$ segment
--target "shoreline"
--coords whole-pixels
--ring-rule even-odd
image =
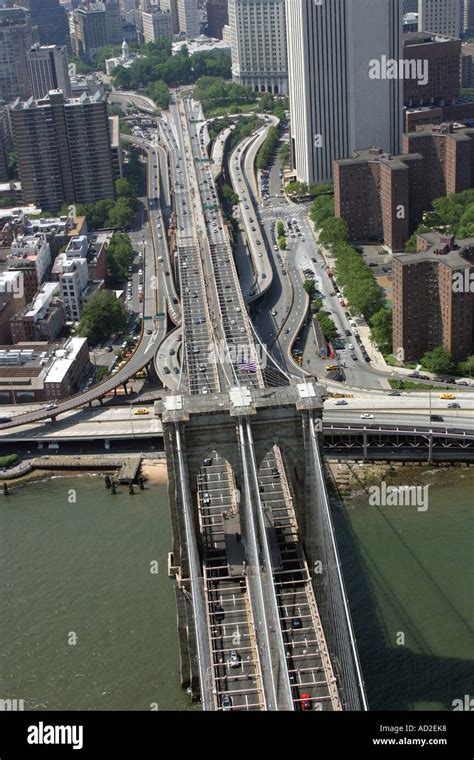
[[[167,485],[168,482],[167,465],[165,458],[155,459],[147,459],[145,456],[142,460],[140,468],[140,473],[147,477],[147,482],[163,485]]]
[[[58,467],[58,468],[51,467],[47,469],[39,468],[34,468],[25,474],[6,480],[5,481],[11,491],[15,490],[16,486],[60,477],[65,478],[84,477],[99,478],[104,479],[107,474],[111,476],[116,476],[121,471],[114,467],[95,469],[92,467],[88,469],[83,468],[71,469]],[[150,484],[167,485],[168,479],[166,463],[166,459],[147,459],[145,456],[142,460],[139,472],[146,478],[146,482]],[[3,482],[0,476],[0,484]]]

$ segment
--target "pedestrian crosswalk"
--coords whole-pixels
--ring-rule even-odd
[[[274,218],[277,216],[284,219],[289,218],[298,217],[305,213],[307,209],[303,204],[278,204],[264,209],[260,212],[261,218]]]

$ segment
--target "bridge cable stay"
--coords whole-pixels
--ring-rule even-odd
[[[206,604],[204,594],[204,580],[200,571],[200,564],[198,548],[193,526],[192,510],[189,499],[187,470],[185,466],[180,436],[179,423],[175,423],[175,431],[176,449],[181,477],[180,483],[187,548],[187,552],[189,560],[189,574],[196,636],[197,658],[201,688],[201,699],[204,710],[216,710],[215,700],[206,685],[208,681],[208,673],[212,673],[211,650],[209,641],[207,625]]]
[[[280,664],[280,673],[285,676],[283,683],[283,701],[285,710],[294,710],[294,705],[286,658],[286,654],[280,622],[278,603],[275,590],[272,567],[272,562],[270,553],[266,528],[264,518],[264,509],[260,495],[254,443],[250,423],[246,419],[246,429],[250,458],[250,462],[253,480],[255,484],[256,504],[260,536],[261,536],[261,546],[263,551],[264,565],[266,565],[268,575],[271,580],[270,587],[271,587],[270,602],[271,610],[274,621],[274,630],[277,643],[278,653]]]
[[[344,581],[341,570],[341,564],[337,547],[332,520],[322,465],[319,444],[311,414],[309,418],[311,444],[313,451],[313,460],[316,479],[315,487],[319,496],[317,506],[323,506],[319,511],[321,532],[327,557],[331,556],[337,576],[336,584],[332,573],[329,568],[329,560],[325,561],[329,586],[328,594],[331,601],[333,622],[338,643],[338,650],[342,659],[343,673],[348,677],[345,685],[350,688],[346,690],[349,709],[360,709],[360,703],[364,711],[369,710],[363,678]]]
[[[255,629],[259,634],[259,653],[263,691],[264,710],[278,710],[277,688],[275,682],[270,652],[269,627],[266,618],[266,611],[261,578],[258,543],[254,517],[252,506],[252,500],[246,450],[246,443],[242,419],[238,420],[238,436],[244,481],[245,501],[248,505],[246,512],[246,520],[249,543],[248,547],[249,557],[249,568],[254,568],[254,572],[247,572],[248,586],[254,612]],[[252,582],[255,577],[256,585]],[[269,692],[267,699],[267,688]]]

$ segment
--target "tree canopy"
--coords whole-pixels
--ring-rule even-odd
[[[274,156],[279,143],[279,130],[273,126],[269,128],[267,136],[258,151],[256,158],[256,165],[258,169],[265,169],[269,164]]]
[[[186,47],[177,55],[172,55],[171,41],[163,39],[146,45],[142,47],[142,53],[144,57],[138,59],[129,67],[118,66],[114,73],[113,85],[126,89],[135,89],[152,85],[160,80],[169,86],[175,85],[192,84],[202,76],[221,77],[229,80],[231,76],[231,62],[229,56],[222,52],[211,54],[203,52],[190,56]]]
[[[379,348],[383,353],[388,354],[392,352],[392,338],[393,318],[392,311],[388,308],[383,308],[373,314],[370,320],[370,323],[372,336]]]
[[[453,359],[451,354],[442,345],[430,351],[426,352],[421,359],[421,365],[431,372],[444,374],[452,372],[453,367]]]
[[[79,336],[87,337],[90,344],[94,345],[102,342],[109,337],[110,334],[121,331],[125,327],[127,319],[126,309],[122,301],[116,298],[114,293],[104,290],[100,290],[94,293],[86,301],[84,305],[78,331]]]
[[[128,268],[132,263],[133,259],[133,250],[129,235],[122,233],[114,233],[108,248],[107,253],[108,280],[110,284],[119,285],[127,278]]]

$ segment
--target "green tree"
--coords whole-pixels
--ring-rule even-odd
[[[338,218],[334,218],[328,217],[322,223],[319,238],[320,243],[325,246],[328,245],[333,245],[339,242],[344,242],[348,240],[348,226],[345,220]]]
[[[321,195],[313,201],[310,210],[310,217],[317,227],[321,226],[322,222],[330,217],[334,218],[335,211],[334,208],[334,198],[329,195]]]
[[[128,267],[132,264],[133,258],[133,248],[129,236],[123,233],[114,233],[107,251],[107,257],[108,279],[109,284],[120,285],[127,278]]]
[[[146,88],[146,92],[149,97],[156,103],[156,105],[163,109],[167,109],[169,106],[170,95],[168,85],[162,79],[157,81],[149,84]]]
[[[258,151],[256,159],[256,165],[258,169],[263,169],[268,166],[276,151],[279,141],[279,133],[277,127],[270,127],[267,136]]]
[[[467,359],[459,363],[458,368],[460,373],[467,376],[472,377],[474,370],[474,355],[472,355],[467,357]]]
[[[281,163],[284,167],[289,166],[290,162],[290,148],[289,143],[284,143],[280,148],[279,152],[279,156]]]
[[[295,196],[306,196],[309,192],[309,188],[307,183],[297,181],[293,181],[286,184],[285,189],[288,195]]]
[[[383,308],[373,314],[370,321],[372,336],[375,341],[383,353],[391,353],[392,349],[392,330],[393,326],[392,311],[387,308]]]
[[[446,374],[451,372],[453,368],[453,359],[451,354],[442,345],[430,351],[426,352],[421,359],[421,364],[429,371],[436,373]]]
[[[338,336],[338,331],[336,326],[328,313],[328,312],[322,310],[317,313],[316,317],[327,340],[330,341],[334,341]]]
[[[314,281],[311,279],[306,279],[303,284],[303,288],[311,298],[315,292],[316,288]]]
[[[90,344],[95,345],[107,339],[111,333],[120,332],[125,327],[127,319],[127,315],[125,307],[122,301],[116,298],[114,293],[104,290],[99,290],[94,293],[86,301],[84,305],[78,331],[79,336],[87,337]]]
[[[129,200],[135,203],[136,199],[136,190],[132,184],[129,179],[123,178],[117,178],[115,182],[115,186],[116,194],[118,198],[124,198]]]
[[[125,198],[119,198],[110,210],[107,221],[107,226],[115,228],[122,228],[127,227],[131,224],[135,211],[133,205],[129,199]]]
[[[284,224],[282,220],[278,220],[276,226],[277,237],[281,237],[285,235],[285,228]]]
[[[286,238],[283,236],[278,238],[278,245],[281,250],[286,250],[287,245],[286,242]]]
[[[265,112],[272,111],[274,107],[274,99],[272,93],[265,93],[260,97],[258,106],[259,110]]]

